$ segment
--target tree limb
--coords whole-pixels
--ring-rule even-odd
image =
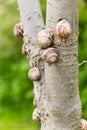
[[[49,66],[50,65],[46,63],[45,66],[46,86],[46,96],[47,94],[46,101],[46,109],[49,116],[47,117],[46,122],[47,123],[45,129],[46,130],[50,129],[51,130],[55,129],[62,130],[78,130],[79,128],[79,124],[81,116],[81,106],[79,94],[78,85],[78,0],[69,0],[71,1],[65,0],[47,0],[47,16],[46,27],[51,27],[54,31],[55,33],[56,29],[56,26],[59,21],[66,20],[70,23],[72,31],[71,35],[69,37],[65,38],[60,37],[55,34],[54,39],[54,47],[58,49],[59,58],[57,62],[57,63],[52,64]],[[50,122],[50,126],[49,124]],[[44,130],[44,126],[43,129]]]
[[[87,60],[82,61],[80,64],[79,62],[79,67],[86,63],[87,63]]]
[[[38,81],[34,81],[34,104],[41,110],[45,108],[43,108],[44,106],[44,101],[45,89],[44,85],[45,87],[44,74],[44,63],[43,63],[41,55],[42,51],[39,47],[38,49],[37,38],[37,33],[43,29],[44,27],[43,19],[42,16],[40,8],[39,0],[18,0],[18,4],[20,13],[21,19],[23,26],[24,35],[24,39],[23,50],[24,48],[27,54],[28,59],[30,63],[30,67],[39,67],[41,74],[41,79]]]

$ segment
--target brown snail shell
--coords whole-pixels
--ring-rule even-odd
[[[39,32],[37,36],[37,41],[40,48],[44,49],[52,45],[53,43],[53,33],[52,29],[48,28],[49,29],[45,29]]]
[[[64,38],[68,37],[71,33],[72,32],[70,24],[67,20],[62,20],[58,22],[56,26],[56,34],[62,38]]]
[[[33,67],[29,70],[28,75],[28,76],[31,80],[35,81],[40,80],[41,76],[41,75],[40,71],[38,67]]]
[[[87,130],[87,121],[83,119],[81,119],[80,124],[80,130]]]
[[[58,52],[56,48],[50,48],[46,49],[43,53],[43,59],[48,63],[53,63],[57,61],[58,57]]]
[[[39,109],[37,108],[35,108],[34,112],[33,110],[32,119],[35,121],[40,121],[41,120],[40,117],[41,113]]]
[[[23,26],[21,22],[19,23],[18,23],[14,26],[13,33],[14,31],[14,36],[23,38]]]

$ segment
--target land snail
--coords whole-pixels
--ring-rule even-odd
[[[47,48],[43,53],[42,59],[43,58],[45,62],[49,63],[53,63],[57,61],[58,57],[58,52],[56,48],[54,48],[50,47],[52,48]]]
[[[62,38],[67,38],[71,33],[72,32],[70,23],[66,20],[61,20],[57,23],[56,28],[56,34]]]
[[[13,33],[14,31],[14,36],[18,37],[23,38],[23,27],[22,22],[18,23],[14,26]]]
[[[45,49],[49,47],[53,44],[53,33],[52,29],[48,28],[49,29],[45,29],[39,32],[37,36],[37,40],[38,44],[41,49]]]
[[[33,110],[32,119],[35,121],[40,121],[41,119],[40,120],[41,113],[39,109],[37,108],[35,108],[34,112]]]
[[[80,130],[87,130],[87,121],[85,119],[81,119],[80,124]]]
[[[40,80],[41,76],[41,75],[40,71],[38,67],[33,67],[29,70],[28,75],[29,79],[34,80],[32,81],[36,81]]]

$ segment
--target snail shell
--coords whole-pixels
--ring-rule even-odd
[[[39,32],[37,36],[37,41],[40,48],[44,49],[52,45],[53,43],[53,33],[52,29],[48,28],[49,29],[45,29]]]
[[[14,36],[23,38],[23,26],[21,22],[19,23],[18,23],[14,26],[13,33],[14,31]]]
[[[28,76],[31,80],[35,81],[40,80],[41,76],[41,75],[40,71],[38,67],[33,67],[29,70],[28,75]]]
[[[43,59],[48,63],[53,63],[57,61],[58,57],[58,52],[56,48],[50,48],[46,49],[43,53]]]
[[[58,22],[56,26],[56,34],[62,38],[64,38],[68,37],[71,33],[72,32],[70,24],[67,20],[62,20]]]
[[[40,121],[41,120],[40,117],[41,112],[40,111],[38,108],[35,108],[34,112],[33,110],[32,119],[35,121]]]
[[[80,124],[80,129],[83,130],[87,130],[87,121],[83,119],[81,119]]]

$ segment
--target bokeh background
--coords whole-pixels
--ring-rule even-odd
[[[40,125],[39,124],[32,121],[32,114],[34,107],[32,101],[33,103],[33,85],[31,81],[28,78],[27,74],[29,69],[29,65],[26,56],[22,55],[21,50],[23,42],[22,39],[15,38],[13,35],[13,29],[14,25],[20,21],[20,19],[17,2],[16,0],[0,0],[0,130],[38,130]],[[78,51],[79,55],[79,63],[83,61],[83,60],[87,60],[87,6],[86,2],[83,1],[85,0],[80,0],[79,3],[79,47]],[[79,78],[79,83],[80,95],[82,104],[83,112],[82,117],[86,118],[87,120],[87,63],[79,67],[79,75],[78,80]],[[44,19],[45,21],[45,18],[46,0],[40,0],[41,4],[42,11]]]

